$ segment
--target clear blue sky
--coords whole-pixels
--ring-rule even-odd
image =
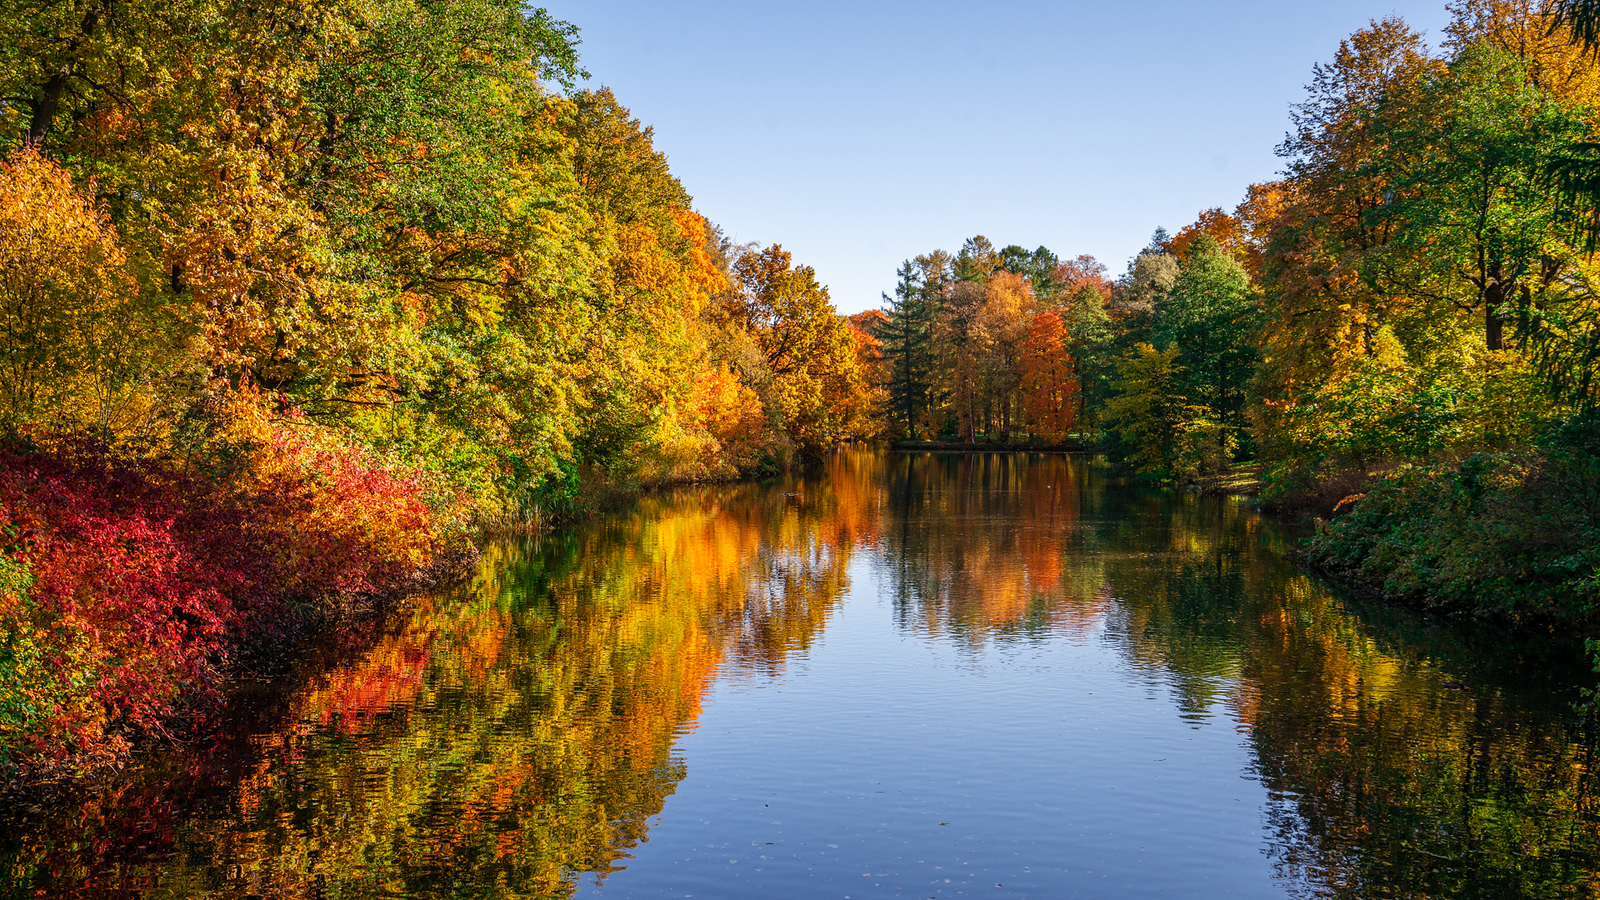
[[[876,307],[902,259],[937,248],[956,250],[967,236],[983,233],[997,245],[1048,246],[1064,258],[1090,252],[1118,273],[1159,224],[1175,231],[1208,206],[1236,206],[1249,183],[1269,179],[1283,166],[1274,153],[1315,62],[1329,60],[1340,40],[1372,19],[1398,13],[1436,43],[1448,18],[1443,0],[1325,0],[1321,2],[1149,2],[1140,4],[1016,2],[641,2],[637,0],[544,0],[551,13],[578,26],[590,86],[608,85],[654,135],[699,209],[737,240],[782,244],[816,271],[843,313]]]

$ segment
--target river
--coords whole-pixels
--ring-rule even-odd
[[[143,751],[126,772],[43,808],[0,811],[0,889],[5,896],[295,898],[610,896],[664,898],[1592,897],[1600,893],[1593,738],[1572,706],[1594,679],[1573,640],[1511,639],[1493,629],[1442,623],[1346,597],[1291,563],[1292,536],[1246,502],[1128,486],[1087,460],[1049,455],[901,454],[859,449],[834,456],[822,471],[777,482],[668,491],[571,531],[490,546],[472,583],[420,601],[375,636],[333,640],[289,682],[246,690],[218,743]]]

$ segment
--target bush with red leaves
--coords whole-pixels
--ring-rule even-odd
[[[0,535],[0,616],[0,765],[38,770],[83,768],[115,761],[140,734],[196,733],[213,717],[227,663],[241,646],[290,642],[318,607],[402,590],[440,556],[440,524],[425,499],[427,484],[420,474],[394,467],[361,448],[309,443],[275,431],[223,474],[191,475],[171,461],[122,459],[89,440],[56,439],[49,448],[18,445],[0,448]]]

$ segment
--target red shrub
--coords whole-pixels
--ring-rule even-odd
[[[120,746],[119,724],[160,731],[181,705],[199,715],[215,696],[216,666],[223,660],[225,632],[236,614],[214,571],[173,530],[182,511],[170,489],[153,483],[144,473],[81,446],[69,455],[0,453],[0,509],[21,541],[17,555],[34,577],[28,595],[46,645],[44,658],[58,682],[52,709],[44,710],[28,737],[45,756],[56,759],[105,751],[108,742]]]
[[[248,410],[235,414],[236,429],[250,448],[250,483],[238,486],[249,497],[249,513],[244,527],[270,546],[279,566],[278,578],[294,596],[304,599],[347,599],[399,592],[438,557],[441,547],[440,527],[425,499],[429,486],[423,474],[387,461],[369,449],[337,441],[337,435],[293,417],[286,424],[268,424]],[[257,503],[255,498],[272,498],[272,503]]]
[[[437,558],[440,536],[421,475],[387,463],[368,450],[339,445],[321,431],[315,443],[283,429],[268,428],[225,473],[198,477],[169,462],[119,459],[91,441],[59,440],[52,449],[0,448],[0,529],[12,535],[12,557],[32,581],[0,602],[0,664],[11,658],[13,677],[1,679],[0,713],[0,762],[19,755],[41,762],[103,762],[127,748],[124,732],[158,732],[198,725],[209,716],[227,660],[242,644],[268,645],[290,639],[315,603],[401,591]]]

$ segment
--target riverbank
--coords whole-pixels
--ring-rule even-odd
[[[42,433],[0,439],[0,787],[11,790],[77,779],[120,767],[139,744],[209,739],[240,684],[275,678],[315,652],[330,634],[357,635],[375,631],[406,598],[441,589],[473,571],[483,542],[569,524],[634,503],[646,494],[681,484],[732,482],[770,474],[765,467],[734,477],[622,482],[580,472],[540,514],[514,523],[488,518],[444,478],[348,441],[343,433],[295,418],[269,417],[254,403],[223,409],[184,454],[118,451],[87,437]]]
[[[1307,537],[1293,555],[1302,566],[1376,602],[1454,620],[1468,619],[1527,634],[1592,635],[1600,604],[1600,438],[1588,424],[1577,421],[1553,430],[1532,446],[1340,469],[1291,493],[1272,490],[1262,464],[1234,465],[1220,475],[1197,478],[1185,487],[1203,494],[1253,497],[1262,501],[1261,508],[1303,528]]]
[[[1257,496],[1263,488],[1262,476],[1263,467],[1257,463],[1231,466],[1220,474],[1198,478],[1191,484],[1203,494],[1230,496]]]
[[[1600,435],[1584,421],[1553,430],[1533,446],[1473,454],[1463,459],[1399,464],[1343,506],[1343,514],[1321,523],[1305,554],[1311,564],[1358,583],[1392,601],[1445,612],[1469,614],[1537,628],[1557,627],[1575,631],[1591,631],[1600,612]]]

